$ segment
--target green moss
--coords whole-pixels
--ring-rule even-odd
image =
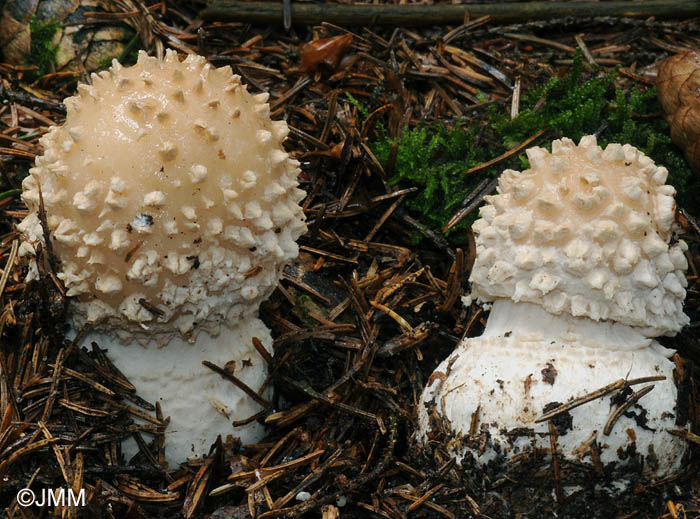
[[[694,177],[680,150],[671,141],[667,122],[659,115],[662,111],[654,88],[641,91],[635,88],[628,91],[614,87],[617,71],[588,78],[583,77],[582,59],[579,53],[575,59],[571,72],[564,78],[550,80],[546,85],[531,92],[525,97],[519,117],[511,121],[499,114],[494,115],[494,130],[499,134],[506,145],[513,146],[540,130],[549,129],[547,141],[566,136],[577,142],[583,135],[598,134],[598,143],[603,147],[612,142],[632,144],[654,160],[657,164],[664,165],[670,172],[669,181],[678,191],[681,204]],[[534,107],[541,98],[546,101],[536,112]]]
[[[50,19],[46,21],[39,21],[35,16],[30,20],[31,43],[30,54],[27,60],[27,64],[39,66],[38,70],[31,74],[32,77],[40,77],[46,74],[54,71],[57,63],[57,58],[58,45],[53,43],[53,39],[56,33],[62,29],[62,23],[54,19]]]
[[[541,130],[547,130],[546,148],[553,139],[567,137],[577,141],[584,135],[597,134],[601,147],[611,142],[630,143],[670,170],[669,182],[677,188],[679,205],[689,208],[700,193],[700,182],[696,181],[680,150],[671,143],[667,122],[657,115],[662,111],[653,89],[625,91],[615,87],[616,71],[604,73],[595,70],[591,76],[585,76],[580,53],[575,56],[573,67],[565,77],[552,79],[544,85],[525,93],[521,99],[519,116],[512,120],[504,107],[494,105],[486,112],[481,139],[477,139],[478,129],[463,123],[451,129],[438,125],[406,129],[401,139],[393,140],[381,136],[372,146],[379,160],[386,164],[393,145],[398,144],[396,164],[391,182],[405,187],[416,186],[422,190],[407,203],[409,209],[422,214],[424,223],[435,229],[442,229],[476,185],[486,177],[499,175],[505,168],[524,169],[529,166],[524,153],[477,173],[467,174],[466,170],[501,155],[505,148],[514,147]],[[451,239],[458,245],[464,242],[464,232],[453,233],[471,224],[476,213],[454,229]],[[483,144],[490,141],[502,144],[504,149]]]
[[[369,110],[363,105],[349,92],[345,92],[345,94],[350,103],[357,108],[360,114],[363,121],[369,117]]]
[[[409,209],[423,215],[425,224],[437,229],[441,229],[467,196],[485,176],[485,174],[471,175],[464,174],[468,169],[487,160],[488,152],[485,148],[476,145],[476,132],[474,128],[464,128],[459,125],[453,129],[435,125],[429,127],[425,126],[406,130],[403,137],[397,141],[386,139],[378,141],[374,147],[374,153],[381,162],[386,164],[394,143],[398,141],[398,147],[395,168],[395,174],[390,181],[392,185],[417,186],[422,188],[415,196],[407,200],[406,204]],[[466,227],[469,222],[462,222],[457,229]]]
[[[325,310],[315,303],[313,299],[309,295],[300,292],[290,287],[288,290],[295,302],[293,309],[293,313],[299,318],[301,322],[308,326],[314,327],[319,323],[310,315],[313,313],[324,316],[328,313]]]

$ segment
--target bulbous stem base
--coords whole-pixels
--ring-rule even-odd
[[[466,340],[435,370],[422,396],[419,408],[419,440],[429,441],[434,426],[445,426],[464,441],[451,442],[450,448],[460,462],[467,456],[473,456],[477,463],[482,465],[499,458],[505,461],[531,447],[551,448],[549,424],[545,422],[536,423],[537,418],[553,407],[590,394],[615,381],[661,376],[665,379],[632,386],[607,394],[574,408],[552,420],[557,436],[558,452],[568,459],[590,464],[597,450],[604,465],[614,464],[621,467],[633,460],[642,463],[648,476],[662,476],[678,469],[687,446],[685,441],[668,433],[668,429],[680,428],[674,423],[677,392],[673,379],[673,364],[667,357],[671,352],[627,326],[568,316],[554,316],[535,305],[496,301],[483,336]],[[606,426],[617,409],[632,393],[650,385],[654,388],[628,408],[606,432]],[[486,449],[479,451],[484,432],[489,435]]]

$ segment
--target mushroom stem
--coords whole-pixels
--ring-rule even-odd
[[[267,350],[271,351],[272,341],[269,330],[257,316],[241,320],[233,327],[222,326],[217,337],[201,331],[193,344],[189,343],[179,335],[174,335],[165,346],[167,354],[155,344],[142,345],[137,342],[125,344],[110,334],[91,332],[84,338],[87,343],[94,341],[103,349],[107,349],[107,356],[136,388],[138,396],[150,403],[159,402],[165,417],[170,417],[170,422],[165,430],[165,459],[173,468],[189,457],[206,455],[210,446],[220,433],[224,442],[229,435],[245,444],[257,441],[264,435],[264,426],[254,421],[244,426],[234,427],[231,422],[244,420],[260,412],[270,391],[265,391],[256,399],[245,393],[252,391],[258,393],[267,377],[268,366],[253,344],[254,337],[260,340]],[[122,443],[122,449],[127,461],[139,451],[136,442],[131,439]],[[234,377],[226,377],[204,365],[204,360]],[[230,378],[234,378],[241,384],[235,385]]]
[[[438,367],[423,395],[419,411],[420,430],[424,442],[436,424],[431,420],[438,416],[447,419],[452,431],[468,440],[453,445],[468,445],[454,452],[460,463],[470,455],[481,465],[497,459],[509,458],[531,446],[547,449],[549,442],[548,422],[536,423],[537,418],[557,405],[592,393],[617,380],[662,376],[666,379],[653,382],[653,391],[630,405],[612,426],[609,434],[603,433],[611,418],[632,392],[626,387],[581,405],[552,419],[558,435],[557,443],[563,456],[568,459],[591,462],[591,444],[597,442],[602,463],[625,465],[633,461],[642,462],[645,471],[659,476],[679,469],[685,445],[663,431],[675,428],[674,404],[677,399],[677,390],[673,382],[673,364],[668,358],[672,352],[630,326],[607,321],[594,321],[590,318],[551,314],[535,304],[498,299],[494,303],[483,336],[464,340],[451,356]],[[480,453],[480,435],[486,430],[489,436],[487,449]]]
[[[638,328],[612,321],[595,321],[586,317],[575,317],[565,313],[558,315],[551,314],[538,305],[532,303],[516,302],[509,299],[498,299],[494,302],[482,337],[508,336],[514,333],[525,341],[535,341],[554,340],[568,346],[579,345],[610,350],[636,350],[646,347],[661,348],[660,352],[669,358],[674,352],[662,347],[656,342],[642,334]]]

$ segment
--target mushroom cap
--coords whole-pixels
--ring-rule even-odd
[[[290,158],[281,145],[289,130],[285,121],[271,121],[267,94],[251,95],[229,67],[215,69],[202,57],[190,55],[182,63],[171,50],[162,62],[141,52],[136,66],[124,68],[115,60],[109,70],[91,76],[93,85],[78,85],[78,95],[65,100],[67,115],[64,125],[51,128],[41,141],[45,151],[23,183],[23,198],[31,212],[19,226],[26,238],[25,253],[44,238],[38,217],[40,188],[54,248],[61,263],[57,276],[64,282],[67,294],[74,297],[75,324],[103,321],[102,329],[120,334],[123,340],[142,337],[142,331],[163,344],[178,331],[192,340],[200,328],[216,334],[219,323],[256,313],[260,302],[274,290],[285,264],[299,253],[295,240],[307,229],[299,202],[305,193],[297,188],[298,162]]]
[[[682,308],[685,295],[687,262],[684,253],[688,246],[682,241],[670,244],[675,213],[674,188],[665,184],[668,171],[630,145],[609,144],[604,151],[597,144],[594,136],[586,136],[576,145],[569,139],[554,140],[551,154],[539,146],[526,150],[532,168],[520,172],[506,169],[500,178],[497,195],[486,197],[488,204],[481,208],[481,218],[472,225],[476,236],[477,255],[470,278],[473,295],[486,302],[504,298],[538,304],[550,313],[583,316],[596,320],[609,320],[639,328],[647,336],[674,335],[689,321]]]

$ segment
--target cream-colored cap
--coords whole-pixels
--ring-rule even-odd
[[[594,136],[585,136],[576,147],[571,139],[554,140],[551,154],[538,146],[526,151],[532,168],[521,172],[506,169],[499,180],[498,194],[487,198],[488,204],[481,208],[481,218],[472,225],[476,235],[477,255],[470,278],[473,295],[484,301],[506,298],[534,303],[555,315],[566,313],[598,320],[609,320],[641,328],[648,336],[673,335],[689,322],[682,307],[685,296],[687,262],[684,253],[688,246],[682,241],[670,245],[675,208],[673,187],[665,184],[668,171],[630,145],[609,144],[603,152]]]
[[[92,77],[92,85],[78,85],[78,95],[65,100],[67,115],[64,125],[51,128],[41,141],[45,151],[23,183],[23,197],[31,213],[19,226],[25,237],[24,252],[43,237],[37,214],[41,188],[52,240],[61,265],[58,275],[70,296],[74,296],[77,323],[106,321],[103,326],[128,335],[145,329],[162,343],[176,330],[189,337],[201,327],[215,333],[220,322],[256,312],[260,302],[274,290],[285,264],[299,253],[295,241],[306,229],[299,202],[305,193],[297,188],[298,162],[290,158],[281,145],[289,130],[285,121],[271,121],[267,94],[251,95],[229,67],[215,69],[202,57],[190,55],[182,63],[171,50],[162,62],[141,52],[136,66],[124,68],[115,61],[110,69]]]

